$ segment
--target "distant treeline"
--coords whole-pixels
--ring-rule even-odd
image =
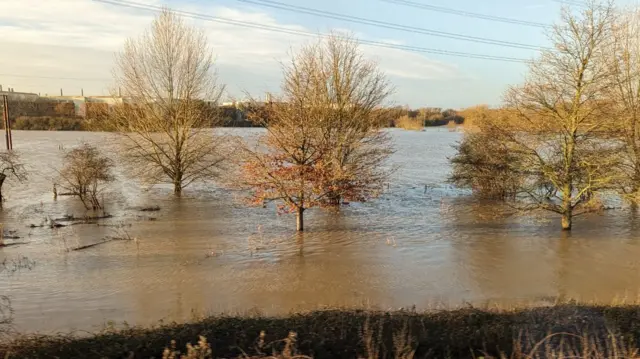
[[[453,123],[458,125],[464,123],[464,117],[457,111],[452,109],[430,108],[411,109],[405,106],[405,107],[398,106],[379,110],[384,112],[383,117],[386,121],[389,127],[401,127],[400,122],[407,119],[426,127],[437,126],[444,126]]]
[[[12,129],[17,130],[66,131],[81,131],[104,130],[105,126],[100,125],[109,120],[107,106],[104,106],[104,111],[99,111],[97,107],[87,112],[85,116],[78,116],[68,113],[46,116],[35,116],[23,115],[12,120]],[[462,124],[465,120],[463,113],[452,109],[428,108],[413,109],[398,106],[389,108],[380,109],[379,119],[388,127],[406,127],[406,122],[410,122],[419,127],[442,126],[454,124]],[[219,126],[228,127],[260,127],[256,123],[250,120],[244,110],[229,106],[219,107],[219,112],[216,116],[212,115],[211,127]],[[219,120],[214,120],[214,117],[219,117]]]
[[[24,116],[22,117],[18,117],[12,124],[12,129],[17,130],[32,130],[51,131],[55,130],[62,131],[78,131],[89,130],[86,125],[87,121],[83,118],[77,117],[49,117],[51,116],[33,117]]]
[[[98,112],[94,113],[88,113],[86,117],[71,115],[73,114],[46,116],[20,116],[12,120],[12,129],[17,130],[56,131],[101,131],[108,130],[108,126],[104,126],[105,122],[109,121],[107,112]],[[255,127],[256,125],[244,117],[241,111],[230,107],[221,107],[220,112],[221,122],[213,118],[209,127],[220,126],[219,123],[224,127]],[[4,124],[0,124],[0,128],[4,128]]]

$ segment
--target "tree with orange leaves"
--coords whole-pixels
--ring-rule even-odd
[[[378,196],[382,191],[391,169],[385,166],[386,159],[393,152],[389,136],[381,130],[383,124],[376,110],[390,93],[390,88],[384,76],[374,63],[363,58],[355,40],[332,34],[326,39],[302,49],[284,70],[283,96],[277,101],[269,103],[253,113],[252,117],[265,126],[268,132],[259,139],[255,147],[244,146],[241,186],[251,190],[250,200],[253,204],[261,205],[268,201],[279,201],[279,211],[297,214],[297,230],[301,232],[304,228],[304,211],[310,207],[338,208],[342,202],[362,202]]]

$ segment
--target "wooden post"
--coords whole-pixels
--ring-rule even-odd
[[[9,149],[11,150],[13,149],[12,132],[12,125],[8,115],[8,109],[7,112],[7,123],[8,129],[9,145]]]
[[[10,131],[10,125],[8,107],[8,98],[7,94],[2,96],[3,104],[3,121],[5,129],[5,137],[7,150],[11,150]]]

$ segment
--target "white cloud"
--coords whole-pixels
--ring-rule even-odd
[[[154,14],[147,11],[110,5],[88,0],[23,0],[4,2],[0,17],[0,31],[3,35],[0,45],[4,47],[3,53],[10,56],[0,56],[0,83],[10,84],[18,90],[41,92],[55,92],[61,87],[84,88],[86,93],[105,94],[110,80],[99,81],[110,78],[114,52],[118,51],[126,38],[141,33],[149,24]],[[240,85],[231,83],[235,77],[241,79],[245,91],[261,91],[266,87],[273,89],[273,79],[280,74],[279,62],[288,58],[291,49],[311,39],[306,37],[209,21],[186,19],[205,29],[217,58],[221,75],[231,87],[238,91]],[[421,54],[392,49],[363,46],[364,53],[378,61],[382,69],[392,77],[417,80],[461,79],[459,68],[451,65],[431,60]],[[176,6],[180,9],[254,24],[272,26],[297,31],[314,32],[297,25],[280,24],[269,14],[252,10],[213,6]],[[3,74],[26,75],[32,77],[8,77]],[[159,1],[145,0],[145,4],[159,4]],[[47,79],[43,77],[57,77],[70,79]],[[95,79],[91,81],[82,81],[73,79]],[[248,78],[245,73],[250,73],[252,77]],[[400,44],[399,40],[389,40]]]
[[[417,53],[390,48],[381,51],[381,47],[363,46],[364,53],[377,61],[379,65],[388,75],[411,79],[431,80],[460,79],[461,75],[459,70],[456,66],[432,60],[426,60],[425,57]]]

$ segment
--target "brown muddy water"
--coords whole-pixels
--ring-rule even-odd
[[[115,216],[104,224],[131,224],[125,230],[140,241],[107,243],[81,251],[69,252],[65,249],[93,243],[119,231],[109,226],[81,225],[57,229],[27,227],[68,214],[82,215],[84,211],[75,198],[62,197],[54,202],[51,193],[53,170],[61,161],[60,147],[69,148],[84,140],[108,147],[113,141],[109,134],[72,132],[14,132],[14,144],[32,171],[29,184],[10,184],[7,188],[8,198],[0,218],[6,229],[15,230],[28,244],[0,249],[0,258],[15,259],[25,256],[37,263],[32,269],[0,274],[0,294],[11,297],[18,330],[46,332],[99,329],[108,321],[150,325],[159,321],[188,320],[195,314],[257,310],[269,314],[334,306],[367,306],[384,309],[415,306],[424,309],[440,306],[490,302],[548,302],[560,298],[608,301],[622,297],[636,298],[640,284],[640,220],[620,209],[577,219],[571,235],[562,234],[556,219],[525,217],[506,219],[492,218],[496,208],[472,202],[467,191],[456,190],[444,182],[450,168],[447,159],[461,134],[432,128],[426,132],[392,131],[397,150],[391,162],[400,166],[386,194],[375,202],[346,206],[340,215],[308,210],[306,234],[296,236],[293,216],[278,216],[273,208],[247,208],[238,200],[238,196],[212,184],[193,186],[180,201],[172,198],[170,187],[158,186],[145,192],[138,183],[118,173],[120,180],[108,189],[106,210]],[[159,212],[141,212],[136,207],[159,205]],[[245,136],[261,130],[235,129],[228,131]]]

